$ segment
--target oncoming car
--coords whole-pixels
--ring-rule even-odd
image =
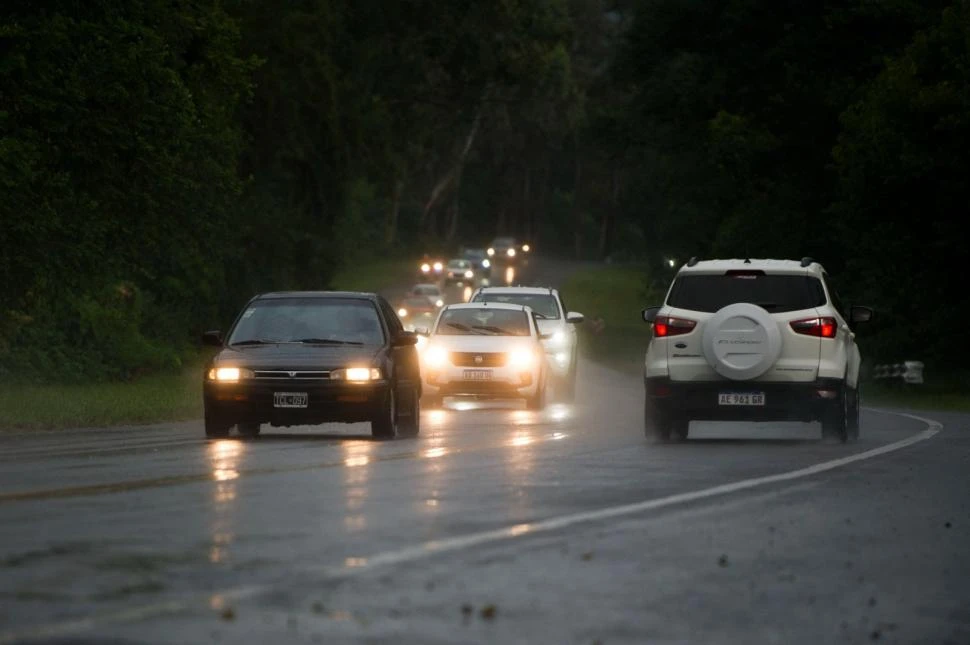
[[[423,297],[435,306],[439,308],[444,306],[444,294],[436,284],[428,283],[415,284],[410,291],[410,296]]]
[[[493,239],[486,251],[489,257],[495,263],[515,263],[520,251],[514,237],[498,237]]]
[[[418,279],[425,280],[435,279],[436,280],[441,278],[443,274],[445,264],[443,259],[437,257],[433,257],[429,255],[425,255],[419,263],[418,270]]]
[[[567,311],[558,289],[543,287],[513,287],[501,286],[480,288],[471,295],[470,302],[511,303],[530,307],[536,315],[540,331],[549,337],[542,341],[545,348],[551,374],[556,378],[556,398],[565,401],[571,401],[575,398],[578,358],[578,336],[576,326],[585,320],[582,313]]]
[[[524,398],[528,408],[538,410],[546,406],[547,367],[539,329],[531,309],[520,305],[480,303],[448,304],[439,314],[433,330],[416,330],[429,337],[421,355],[424,384],[425,404],[433,407],[440,406],[444,396],[466,396],[497,399]]]
[[[203,388],[205,433],[209,437],[226,437],[234,425],[242,436],[258,436],[262,424],[284,426],[338,422],[370,422],[374,437],[416,436],[419,432],[421,384],[416,334],[405,330],[388,302],[376,294],[340,292],[280,292],[257,295],[244,306],[224,340],[219,330],[204,333],[203,343],[222,348],[205,366]]]
[[[427,326],[433,321],[439,310],[439,308],[427,298],[423,296],[409,296],[400,301],[396,312],[405,328],[413,331],[415,326]]]
[[[872,309],[860,305],[845,309],[822,265],[807,257],[800,261],[744,259],[698,261],[695,257],[676,273],[663,305],[643,310],[643,319],[652,324],[653,335],[645,355],[645,433],[664,441],[674,433],[686,437],[691,420],[790,421],[821,422],[823,434],[845,442],[859,437],[859,373],[861,358],[852,325],[872,319]]]
[[[457,284],[460,286],[464,284],[473,282],[475,277],[475,272],[471,261],[463,258],[450,259],[445,267],[444,276],[444,281],[446,285]]]

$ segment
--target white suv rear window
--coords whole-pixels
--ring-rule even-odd
[[[826,305],[826,297],[820,281],[813,276],[799,275],[768,275],[756,270],[746,271],[730,271],[723,275],[689,274],[676,277],[667,300],[667,306],[695,311],[713,313],[728,305],[738,303],[753,303],[772,313],[796,311]]]

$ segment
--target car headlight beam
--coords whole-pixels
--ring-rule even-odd
[[[487,259],[483,259],[480,265],[484,268],[490,268],[491,264],[489,260]]]
[[[364,382],[378,380],[382,379],[382,371],[378,368],[354,367],[333,370],[330,375],[331,380],[337,380],[351,382]]]
[[[508,358],[508,363],[510,367],[518,369],[527,368],[531,368],[535,361],[535,355],[532,351],[521,349],[510,351]]]
[[[209,369],[207,376],[208,380],[223,383],[236,383],[241,380],[253,377],[253,372],[248,369],[236,367],[218,367]]]
[[[474,273],[470,270],[466,270],[464,273],[464,277],[470,279],[474,277]]]
[[[493,248],[488,248],[487,250],[487,254],[490,256],[494,256],[495,254],[495,249]]]
[[[407,309],[402,307],[402,308],[398,309],[397,314],[398,312],[399,317],[405,317],[409,314]]]
[[[423,352],[423,358],[426,366],[433,368],[437,368],[443,366],[447,360],[447,353],[444,348],[437,346],[430,346]]]
[[[511,248],[507,249],[507,255],[510,257],[515,257],[516,253],[516,251],[514,248]]]

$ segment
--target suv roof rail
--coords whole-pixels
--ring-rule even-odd
[[[803,267],[807,267],[815,262],[815,261],[812,257],[806,256],[801,259],[800,266]]]
[[[688,267],[692,267],[696,265],[698,263],[699,259],[697,256],[693,256],[688,260],[687,265]]]

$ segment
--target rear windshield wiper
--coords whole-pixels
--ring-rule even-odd
[[[307,344],[316,344],[339,345],[363,345],[364,343],[356,341],[351,341],[331,339],[315,338],[305,338],[293,342],[297,342]]]

